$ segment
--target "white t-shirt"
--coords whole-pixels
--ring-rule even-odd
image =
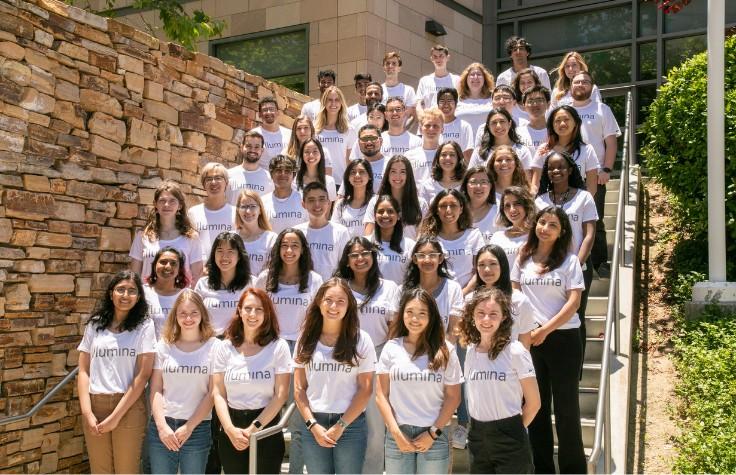
[[[332,202],[337,199],[337,192],[336,183],[332,176],[326,175],[324,184],[327,190],[328,195],[328,199]],[[300,196],[300,201],[303,197],[303,188],[298,189]],[[303,186],[306,187],[307,183],[305,182]],[[307,221],[308,219],[308,212],[307,214]],[[300,204],[301,207],[301,201]]]
[[[199,237],[191,238],[182,235],[170,240],[160,240],[150,241],[149,238],[143,235],[142,231],[137,231],[133,240],[129,254],[129,257],[142,262],[141,278],[144,282],[151,273],[151,267],[155,256],[158,251],[165,247],[172,247],[180,251],[184,254],[187,265],[186,274],[191,277],[190,269],[193,263],[202,262],[202,248]]]
[[[551,95],[550,107],[549,110],[551,111],[558,107],[562,105],[572,105],[573,99],[571,95],[571,91],[569,90],[558,100],[554,100],[558,92],[557,88],[554,88]],[[598,102],[602,101],[599,88],[594,84],[591,95],[591,100]]]
[[[390,248],[390,242],[384,241],[380,242],[377,256],[377,260],[382,277],[386,280],[389,280],[397,284],[401,284],[403,282],[407,267],[411,261],[411,252],[415,245],[415,241],[405,236],[401,240],[400,246],[402,252],[398,253]],[[371,242],[376,242],[375,237],[370,235]]]
[[[193,226],[198,232],[202,249],[203,262],[208,260],[213,242],[221,232],[233,232],[235,219],[235,207],[228,202],[221,208],[217,210],[211,210],[205,207],[203,203],[194,206],[189,209],[187,214]]]
[[[457,106],[455,113],[456,117],[468,123],[472,128],[472,137],[475,137],[479,129],[482,129],[486,122],[488,114],[493,108],[491,97],[475,99],[469,98],[459,100]]]
[[[302,195],[293,189],[288,198],[283,199],[276,197],[272,192],[262,197],[265,213],[268,217],[273,231],[277,234],[285,229],[308,221],[308,212],[301,206]]]
[[[481,233],[486,243],[489,244],[494,233],[505,228],[503,228],[497,224],[498,210],[498,205],[494,203],[483,218],[479,221],[473,223],[473,227],[478,229]]]
[[[149,307],[149,314],[154,324],[155,336],[157,340],[160,339],[162,330],[169,313],[173,307],[175,301],[183,289],[179,289],[175,294],[168,296],[161,295],[156,292],[155,289],[147,284],[144,284],[144,297]]]
[[[258,126],[251,130],[261,134],[264,139],[263,151],[259,161],[259,165],[262,169],[267,170],[269,169],[270,160],[288,146],[291,136],[291,130],[280,125],[278,132],[272,132],[265,130],[262,126]]]
[[[437,106],[437,92],[443,88],[457,88],[457,84],[459,83],[459,76],[453,73],[449,73],[442,77],[437,77],[434,73],[421,77],[416,91],[417,101],[423,102],[423,107],[426,109]]]
[[[465,230],[459,238],[452,240],[445,239],[438,235],[437,238],[444,249],[448,267],[454,275],[455,279],[461,286],[465,286],[469,281],[473,273],[473,258],[477,253],[486,243],[480,231],[475,228],[470,228]]]
[[[424,149],[422,144],[421,146],[410,149],[404,153],[411,165],[418,191],[421,183],[430,179],[431,179],[431,169],[435,154],[436,154],[436,149]]]
[[[529,149],[529,148],[521,144],[513,144],[512,148],[516,153],[520,161],[524,171],[530,170],[532,166],[532,154]],[[469,168],[477,166],[486,166],[494,147],[492,147],[485,158],[480,156],[480,147],[476,147],[473,151],[468,167]]]
[[[398,96],[403,98],[406,107],[415,107],[417,102],[415,91],[413,87],[400,82],[394,86],[388,86],[384,83],[382,84],[383,94],[383,104],[385,104],[389,98]]]
[[[208,285],[208,276],[203,276],[197,282],[194,289],[202,298],[205,306],[210,316],[211,323],[216,335],[222,335],[235,315],[239,299],[246,288],[252,286],[252,280],[247,283],[243,288],[232,292],[226,289],[214,290]]]
[[[511,86],[513,83],[516,76],[516,72],[514,71],[513,67],[511,67],[499,74],[496,80],[496,86],[501,85],[506,85]],[[533,69],[537,74],[540,80],[541,84],[549,90],[553,89],[551,88],[549,76],[546,70],[540,67],[533,65],[528,65],[528,68]]]
[[[302,106],[301,115],[305,115],[310,118],[314,123],[321,107],[321,103],[319,99],[315,99],[306,103]]]
[[[108,329],[97,331],[93,324],[87,324],[85,330],[82,341],[77,348],[78,351],[88,353],[90,358],[89,379],[89,394],[124,394],[132,384],[135,375],[136,359],[138,355],[155,352],[156,342],[153,321],[147,318],[132,331],[123,331],[119,333],[112,332]]]
[[[367,205],[357,209],[353,208],[347,203],[342,207],[343,200],[341,197],[336,203],[333,209],[333,213],[330,220],[331,222],[341,224],[347,228],[351,238],[364,235],[364,226],[363,222],[367,207]]]
[[[228,169],[228,200],[232,205],[236,205],[239,194],[245,189],[253,190],[262,196],[273,191],[274,187],[271,177],[267,169],[260,167],[253,171],[246,170],[240,165],[235,167]]]
[[[445,188],[442,183],[439,182],[430,177],[428,180],[425,180],[417,184],[418,193],[426,202],[431,203],[435,196],[445,189],[454,189],[459,190],[461,185],[460,181],[456,185],[449,188]]]
[[[292,370],[288,343],[280,338],[269,343],[253,356],[245,356],[235,348],[230,340],[226,339],[217,348],[214,355],[213,373],[224,373],[224,383],[227,396],[227,403],[229,407],[239,410],[251,410],[264,408],[269,404],[274,395],[275,380],[277,374],[290,374]]]
[[[520,334],[528,333],[538,327],[534,317],[534,311],[528,299],[520,290],[512,289],[511,314],[513,322],[511,333],[511,341],[517,341]],[[466,305],[473,298],[476,291],[473,291],[465,296]]]
[[[274,306],[279,324],[280,336],[285,339],[291,341],[296,341],[301,333],[301,327],[304,320],[307,308],[314,298],[319,288],[323,283],[322,277],[314,271],[310,271],[309,276],[307,289],[304,293],[300,293],[299,288],[299,284],[288,285],[279,283],[277,292],[268,292]],[[264,270],[258,277],[254,286],[265,290],[267,282],[268,270]]]
[[[275,245],[277,234],[272,231],[263,231],[261,235],[254,241],[244,241],[244,245],[245,249],[248,254],[250,262],[250,270],[252,275],[257,276],[265,266],[269,258],[272,247]]]
[[[359,309],[360,328],[370,336],[374,346],[379,346],[385,343],[388,335],[389,325],[394,318],[399,305],[400,295],[399,286],[395,283],[389,280],[381,279],[380,286],[370,301],[361,310],[360,307],[366,299],[366,295],[359,293],[354,290],[352,292],[357,301]]]
[[[605,150],[605,146],[604,141],[607,136],[620,136],[621,132],[614,116],[610,108],[602,102],[591,101],[587,106],[581,107],[575,107],[582,121],[581,130],[582,137],[584,142],[593,146],[598,159],[600,168],[604,168]]]
[[[375,207],[378,197],[374,195],[371,199],[368,204],[364,219],[364,224],[369,223],[375,223]],[[411,239],[415,239],[417,234],[416,225],[408,225],[404,224],[403,235]],[[427,202],[421,197],[419,197],[419,201],[420,211],[422,216],[426,215],[428,208]]]
[[[370,337],[365,331],[359,330],[359,335],[357,347],[357,366],[339,362],[333,358],[334,347],[329,347],[318,341],[310,361],[305,364],[294,362],[294,368],[304,368],[308,387],[306,391],[310,409],[314,412],[325,413],[344,413],[350,405],[358,387],[358,376],[363,373],[374,372],[376,360],[375,349]],[[294,355],[298,355],[300,345],[296,346]]]
[[[522,410],[523,392],[520,380],[536,376],[530,352],[519,341],[511,341],[499,354],[495,360],[491,360],[486,352],[478,352],[474,344],[468,345],[464,367],[465,381],[465,389],[468,405],[468,413],[473,419],[485,422],[503,419],[521,414]]]
[[[379,160],[369,161],[373,178],[373,184],[372,186],[374,194],[378,192],[385,173],[385,168],[388,161],[386,157],[382,156]]]
[[[358,133],[361,127],[368,123],[367,114],[363,113],[350,120],[349,126],[352,128]],[[353,147],[351,155],[351,159],[353,159],[353,155],[357,147],[357,142]]]
[[[454,141],[458,143],[463,151],[470,150],[474,147],[473,137],[474,132],[472,126],[467,122],[456,117],[452,122],[446,123],[444,125],[443,134],[443,141]]]
[[[586,181],[586,173],[593,170],[597,171],[599,167],[598,159],[592,146],[585,143],[581,145],[579,149],[574,151],[572,157],[584,181]],[[532,167],[542,169],[547,156],[552,152],[542,153],[542,146],[540,146],[535,153]]]
[[[154,369],[161,370],[163,382],[163,401],[164,415],[168,417],[187,420],[192,417],[202,399],[209,396],[209,383],[212,372],[212,356],[220,341],[212,337],[195,351],[187,352],[181,350],[174,344],[170,344],[160,340],[156,346],[156,354]],[[207,413],[203,419],[211,420],[211,413]]]
[[[578,253],[582,244],[584,223],[590,221],[594,222],[598,220],[598,216],[594,199],[588,191],[584,190],[578,189],[572,199],[563,204],[562,207],[569,219],[572,230],[572,252],[576,254]],[[548,192],[536,198],[535,202],[537,209],[541,210],[553,204]]]
[[[410,149],[422,147],[422,139],[415,135],[405,130],[401,135],[390,135],[388,131],[384,131],[381,135],[383,141],[381,150],[383,155],[390,158],[396,155],[406,154]]]
[[[491,237],[489,244],[495,244],[501,247],[504,251],[508,259],[509,266],[513,267],[521,247],[527,242],[528,235],[524,234],[519,236],[513,237],[508,237],[505,228],[494,233]]]
[[[534,129],[528,122],[523,125],[517,127],[516,131],[520,141],[528,148],[531,155],[535,157],[537,149],[548,141],[548,136],[546,127],[539,129]],[[533,159],[530,167],[536,167],[537,162]]]
[[[462,370],[454,347],[448,341],[449,357],[446,367],[435,370],[429,369],[429,357],[425,354],[415,359],[405,348],[403,342],[404,338],[396,338],[387,342],[382,351],[376,370],[376,374],[388,374],[390,383],[389,401],[397,422],[422,427],[428,427],[434,424],[440,412],[444,399],[444,387],[461,384],[464,380]]]
[[[347,165],[347,154],[357,139],[357,135],[354,129],[349,127],[343,134],[335,129],[324,129],[320,132],[316,134],[316,138],[318,139],[325,150],[325,154],[331,156],[332,168],[332,176],[336,183],[342,183],[345,169]]]
[[[538,266],[534,263],[532,258],[528,258],[523,265],[516,261],[512,267],[511,280],[520,284],[522,292],[528,298],[533,309],[537,322],[543,325],[555,316],[567,301],[566,291],[585,288],[581,265],[576,255],[569,253],[559,267],[549,272],[539,275]],[[581,324],[577,312],[558,329],[565,329],[578,328]]]
[[[350,238],[350,234],[346,227],[337,223],[329,222],[321,228],[317,229],[310,227],[308,222],[295,226],[295,228],[303,232],[309,245],[315,272],[323,276],[331,276],[337,267],[344,248]]]
[[[347,110],[348,121],[351,122],[359,116],[361,115],[365,115],[367,111],[367,105],[360,105],[359,102],[348,107]]]

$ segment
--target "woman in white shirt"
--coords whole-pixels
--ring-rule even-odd
[[[320,109],[314,123],[315,129],[315,138],[319,140],[329,156],[332,160],[332,175],[335,183],[341,182],[348,160],[350,152],[357,138],[356,133],[350,126],[347,115],[347,105],[342,91],[336,86],[330,86],[323,92],[320,103]]]
[[[552,92],[551,96],[550,110],[565,104],[570,104],[574,101],[571,95],[571,86],[572,78],[580,72],[589,70],[586,62],[580,53],[573,51],[564,55],[557,69],[558,79]],[[594,85],[591,95],[591,100],[599,102],[602,100],[598,87]]]
[[[92,473],[138,473],[140,469],[141,451],[145,433],[147,414],[142,394],[151,373],[155,354],[155,335],[153,322],[147,315],[148,306],[143,296],[143,287],[140,277],[135,272],[127,270],[119,272],[112,277],[98,307],[87,323],[82,341],[77,348],[79,352],[79,372],[77,383],[84,435]]]
[[[268,256],[276,238],[276,233],[272,231],[262,200],[256,191],[246,189],[241,192],[236,203],[235,227],[242,240],[250,262],[250,270],[253,275],[257,276],[266,264]]]
[[[486,168],[492,180],[495,194],[498,200],[505,189],[512,186],[518,186],[529,190],[530,188],[528,180],[522,164],[517,153],[517,149],[513,147],[505,145],[499,145],[492,150]]]
[[[437,150],[431,166],[430,179],[420,184],[420,189],[424,199],[429,203],[440,191],[450,189],[459,189],[466,169],[461,148],[457,142],[451,141],[443,143]]]
[[[524,146],[516,131],[516,125],[511,115],[506,109],[500,108],[496,108],[489,113],[483,132],[479,146],[474,150],[468,166],[475,166],[489,164],[491,155],[497,147],[505,146],[511,148],[519,161],[518,168],[525,173],[527,180],[531,180],[532,157],[528,147]]]
[[[299,151],[298,165],[295,183],[298,191],[302,192],[305,186],[312,182],[317,181],[323,184],[327,188],[329,200],[333,203],[337,198],[337,194],[336,183],[333,177],[325,173],[327,165],[325,150],[319,140],[315,138],[311,138],[303,142]]]
[[[455,116],[471,125],[472,129],[472,137],[476,136],[478,130],[482,128],[489,111],[493,108],[491,98],[493,90],[495,86],[493,75],[480,63],[472,63],[466,67],[460,76],[458,88],[459,99],[455,113]]]
[[[533,230],[514,265],[511,276],[513,287],[522,291],[532,304],[539,327],[532,331],[532,345],[531,352],[541,394],[541,409],[529,428],[535,468],[538,473],[555,473],[552,419],[552,405],[554,409],[558,446],[557,458],[560,473],[584,473],[586,469],[586,459],[583,447],[579,402],[579,379],[583,358],[583,350],[579,332],[580,321],[577,311],[584,286],[582,271],[577,255],[571,253],[572,231],[568,218],[562,207],[550,206],[536,214]]]
[[[168,315],[161,338],[156,347],[156,358],[150,384],[152,416],[148,428],[147,440],[152,473],[157,474],[181,473],[186,474],[204,473],[212,440],[211,428],[212,392],[212,353],[217,341],[210,323],[208,313],[200,296],[194,291],[187,289],[180,294]]]
[[[511,312],[512,304],[507,295],[499,288],[488,288],[477,291],[465,309],[463,320],[460,324],[461,338],[469,347],[464,368],[466,392],[471,422],[469,435],[470,473],[536,473],[526,429],[535,417],[540,406],[540,395],[535,376],[535,371],[529,351],[519,342],[511,338],[513,322]]]
[[[148,306],[149,315],[154,323],[156,339],[159,339],[170,310],[181,291],[190,285],[185,270],[185,259],[183,254],[177,249],[170,247],[164,247],[157,252],[153,259],[150,273],[144,286],[144,296]]]
[[[294,353],[295,400],[306,426],[303,441],[303,451],[308,473],[360,473],[363,466],[367,440],[364,410],[371,396],[376,356],[372,342],[368,334],[359,328],[358,305],[348,284],[341,278],[332,278],[321,286],[308,310],[303,331]]]
[[[402,283],[411,258],[411,251],[415,244],[414,240],[404,236],[404,227],[400,215],[400,205],[391,195],[382,195],[377,197],[374,208],[374,213],[376,224],[370,239],[378,245],[377,261],[383,278],[390,280],[397,284]]]
[[[331,221],[345,226],[349,231],[351,236],[362,236],[364,229],[364,217],[370,201],[373,196],[373,170],[370,162],[362,158],[351,161],[346,168],[341,189],[341,196],[334,205]]]
[[[497,221],[498,209],[495,192],[491,178],[485,167],[477,166],[467,170],[461,185],[460,190],[464,195],[468,202],[468,206],[473,222],[472,226],[478,229],[483,236],[485,242],[489,242],[491,237],[499,228]]]
[[[291,374],[291,359],[286,341],[278,337],[279,327],[274,308],[265,292],[256,288],[248,288],[242,294],[236,312],[225,333],[225,339],[216,350],[213,364],[214,404],[222,428],[218,435],[218,452],[225,473],[247,473],[249,469],[249,448],[250,436],[261,429],[275,425],[278,421],[278,415],[288,397],[288,391]],[[258,442],[257,473],[277,474],[281,472],[281,465],[285,450],[284,434],[280,431]]]
[[[448,435],[443,429],[447,426],[460,402],[460,384],[463,380],[461,367],[453,346],[446,341],[442,320],[434,300],[431,295],[420,287],[404,293],[399,304],[399,313],[391,328],[391,340],[387,342],[377,366],[378,382],[376,402],[380,410],[387,428],[385,451],[386,473],[447,473],[450,466],[450,457]]]
[[[526,189],[520,187],[512,186],[503,191],[500,200],[500,210],[497,222],[506,228],[493,233],[489,243],[498,245],[503,248],[507,256],[510,267],[513,267],[520,248],[526,241],[536,213],[534,200]]]

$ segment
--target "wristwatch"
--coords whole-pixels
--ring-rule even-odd
[[[263,424],[260,420],[256,419],[252,422],[252,424],[257,430],[261,430],[263,426]]]
[[[602,170],[602,171],[609,174],[612,172],[612,169],[608,167],[604,167],[600,169]]]
[[[317,423],[316,419],[313,418],[306,421],[305,422],[306,428],[311,431],[311,428]]]
[[[439,428],[435,426],[431,426],[428,430],[428,431],[432,437],[435,441],[438,437],[442,435],[442,430]]]
[[[341,417],[340,417],[337,422],[336,424],[342,428],[342,429],[346,429],[347,428],[349,424]]]

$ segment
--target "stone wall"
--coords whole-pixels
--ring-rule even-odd
[[[233,166],[244,132],[254,125],[256,100],[265,95],[274,95],[288,116],[296,116],[306,98],[202,54],[193,54],[122,24],[52,0],[0,0],[0,417],[24,413],[76,365],[82,324],[102,294],[108,275],[127,266],[133,230],[143,224],[155,188],[164,178],[181,182],[191,205],[199,201],[198,170],[210,160]],[[72,383],[31,419],[0,428],[0,473],[84,472],[87,466],[75,387]],[[284,115],[285,126],[292,120]]]

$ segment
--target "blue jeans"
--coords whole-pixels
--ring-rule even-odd
[[[156,474],[167,474],[179,472],[183,474],[199,474],[204,473],[212,440],[211,435],[210,420],[205,420],[195,427],[191,435],[178,452],[169,450],[160,440],[157,427],[155,421],[151,418],[148,426],[147,443],[149,450],[151,473]],[[188,421],[166,417],[166,422],[174,432]]]
[[[400,451],[391,433],[387,431],[385,441],[385,470],[387,474],[413,474],[417,473],[430,474],[448,474],[450,463],[450,455],[447,431],[443,431],[427,452],[421,452],[405,453]],[[428,427],[424,427],[409,425],[399,425],[401,431],[410,441],[428,430]]]
[[[298,409],[295,409],[289,421],[288,428],[291,435],[291,441],[289,447],[289,474],[303,474],[304,465],[304,460],[302,446],[302,431],[305,430],[305,423]],[[290,380],[289,397],[287,402],[287,406],[294,402],[294,379],[293,376]],[[291,340],[287,340],[291,354],[293,354],[296,342]]]
[[[367,440],[367,430],[364,412],[350,424],[345,430],[334,448],[326,448],[319,445],[311,432],[305,429],[302,433],[302,448],[308,474],[353,474],[360,473],[364,462]],[[334,425],[342,415],[337,413],[313,413],[314,417],[320,425],[327,429]]]

